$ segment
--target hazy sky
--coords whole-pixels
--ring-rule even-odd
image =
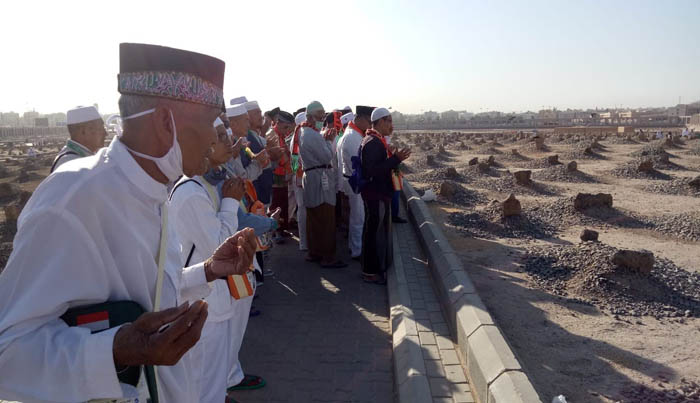
[[[0,111],[36,109],[41,112],[64,111],[74,106],[98,103],[102,113],[117,111],[118,43],[143,42],[192,50],[222,58],[226,63],[225,98],[243,95],[259,101],[264,110],[276,106],[292,111],[317,98],[327,109],[358,104],[392,107],[402,112],[417,113],[424,110],[519,111],[555,106],[559,108],[666,106],[700,99],[700,0],[602,1],[378,1],[208,1],[49,1],[3,0],[0,30]]]

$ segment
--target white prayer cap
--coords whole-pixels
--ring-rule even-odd
[[[387,116],[390,116],[391,114],[388,110],[388,109],[380,107],[381,108],[375,108],[372,112],[371,117],[371,121],[374,122],[378,121],[378,120]]]
[[[306,112],[300,112],[295,118],[295,124],[298,125],[299,125],[306,121]]]
[[[349,122],[353,120],[355,116],[354,115],[352,112],[350,112],[341,116],[341,123],[344,125],[348,124]]]
[[[219,118],[221,117],[217,117],[214,122],[213,125],[214,128],[224,125],[223,121]]]
[[[226,114],[228,118],[232,117],[239,116],[247,114],[247,111],[244,105],[245,104],[238,104],[226,109]]]
[[[237,97],[230,100],[230,105],[235,105],[242,104],[246,102],[247,102],[247,98],[244,96],[239,96],[241,97]]]
[[[245,102],[244,105],[247,111],[258,110],[260,110],[260,108],[257,101],[247,101],[249,102]]]
[[[72,109],[67,112],[67,124],[69,125],[82,123],[95,120],[102,120],[102,117],[94,106],[89,106],[87,107],[79,107]]]

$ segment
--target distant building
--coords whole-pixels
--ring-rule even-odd
[[[449,122],[455,122],[457,121],[459,117],[459,113],[457,111],[451,110],[450,111],[446,111],[441,113],[440,116],[441,120]]]

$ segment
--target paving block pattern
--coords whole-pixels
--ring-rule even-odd
[[[471,402],[476,397],[482,403],[506,402],[511,403],[537,402],[541,401],[502,334],[480,298],[457,254],[452,248],[438,225],[433,219],[428,208],[408,182],[404,181],[403,196],[409,209],[409,218],[418,230],[416,234],[420,243],[424,247],[425,256],[418,259],[431,275],[434,281],[436,301],[425,299],[426,303],[417,310],[416,326],[420,334],[419,340],[427,344],[421,347],[424,357],[441,360],[442,369],[430,364],[425,367],[432,374],[444,375],[444,380],[431,380],[430,385],[434,399],[444,399],[447,381],[457,385],[467,385],[466,390],[452,392],[450,396],[456,402]],[[435,345],[426,343],[432,340],[425,333],[438,328],[445,333],[435,336]],[[414,288],[410,293],[412,298],[420,295]],[[467,368],[466,374],[460,370],[463,364]],[[418,245],[411,245],[411,250],[419,250]],[[437,310],[434,302],[438,302],[442,310]],[[407,236],[399,231],[399,236]]]
[[[398,402],[433,402],[437,403],[474,402],[474,397],[451,336],[444,312],[438,298],[426,259],[418,239],[415,228],[408,224],[393,226],[394,235],[395,263],[394,271],[390,272],[390,301],[392,308],[392,326],[394,322],[394,312],[400,312],[406,316],[402,321],[415,323],[416,338],[406,335],[409,340],[417,340],[416,351],[422,362],[415,366],[421,369],[414,372],[417,376],[413,381],[413,395],[407,395],[399,385]],[[406,299],[400,301],[403,310],[394,309],[395,305],[393,294],[399,293],[393,287],[406,289]],[[406,379],[400,374],[411,370],[403,367],[403,362],[397,362],[398,353],[395,345],[395,369],[398,378]],[[394,343],[397,339],[397,331],[394,329]]]

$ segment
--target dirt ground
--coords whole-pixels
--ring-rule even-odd
[[[569,402],[623,402],[646,401],[625,395],[625,389],[644,387],[658,391],[671,391],[685,380],[700,382],[700,321],[697,317],[669,318],[619,316],[547,292],[537,286],[522,268],[522,258],[527,249],[537,245],[578,244],[583,226],[569,226],[552,237],[541,239],[491,237],[487,239],[462,235],[448,220],[450,213],[483,208],[489,200],[505,200],[509,192],[497,192],[468,183],[463,186],[483,193],[489,199],[470,207],[459,206],[441,199],[429,204],[433,215],[460,256],[479,293],[513,348],[544,402],[549,402],[555,395],[564,394]],[[578,170],[596,179],[596,183],[538,182],[555,186],[557,197],[574,196],[579,192],[613,194],[614,207],[648,216],[700,211],[700,197],[650,193],[643,189],[653,180],[621,178],[610,174],[611,169],[632,158],[628,155],[649,143],[622,144],[601,140],[605,150],[601,159],[577,159]],[[585,226],[600,232],[600,242],[623,249],[647,249],[689,271],[700,271],[700,242],[688,241],[650,229],[639,229],[610,226]],[[437,168],[421,165],[428,154],[437,154],[437,149],[422,150],[402,134],[392,137],[413,145],[414,154],[407,162],[413,173],[406,176],[419,191],[436,184],[425,179],[426,173],[447,167],[464,167],[471,158],[485,159],[489,155],[494,155],[500,171],[514,168],[517,163],[506,161],[511,149],[523,146],[505,142],[494,149],[504,153],[478,154],[480,146],[464,140],[473,149],[465,151],[446,143],[447,152]],[[694,177],[700,174],[700,158],[687,152],[687,146],[670,151],[675,157],[672,161],[685,169],[658,171],[677,177]],[[564,164],[572,160],[561,157],[573,146],[547,140],[548,152],[530,152],[520,147],[522,155],[533,160],[557,153]],[[521,194],[517,196],[524,208],[554,201],[553,195],[533,195]]]

